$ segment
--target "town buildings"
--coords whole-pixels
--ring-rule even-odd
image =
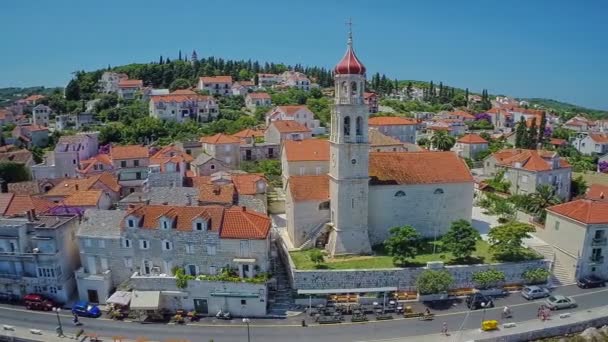
[[[304,74],[299,72],[293,71],[286,71],[279,75],[280,81],[283,86],[288,87],[294,88],[305,91],[309,91],[312,86],[310,79]]]
[[[98,140],[99,132],[80,132],[75,135],[69,136],[61,136],[58,141],[54,149],[51,153],[47,153],[43,162],[32,167],[32,175],[34,179],[74,178],[79,174],[79,168],[80,164],[98,154],[99,142]]]
[[[16,126],[12,131],[12,136],[15,140],[15,144],[27,147],[33,147],[31,146],[42,147],[46,147],[49,142],[49,129],[43,126],[35,124],[29,124],[25,125]]]
[[[365,92],[364,95],[364,101],[368,106],[370,115],[378,112],[378,97],[376,93],[370,92]]]
[[[287,140],[302,140],[312,138],[312,132],[309,128],[294,120],[280,120],[278,121],[272,121],[267,128],[265,132],[265,141],[272,144],[280,145]]]
[[[248,93],[245,97],[245,104],[247,108],[251,109],[255,109],[258,107],[271,106],[272,102],[271,103],[271,98],[269,94],[264,92],[257,92],[253,93]]]
[[[581,153],[587,155],[603,155],[608,153],[608,134],[600,133],[583,133],[585,134],[580,134],[572,141],[572,145]]]
[[[199,77],[198,88],[199,90],[206,91],[211,95],[217,95],[228,96],[232,94],[231,89],[233,82],[232,76],[216,76],[212,77]]]
[[[203,145],[203,149],[206,154],[220,161],[234,169],[238,168],[240,161],[240,147],[241,139],[221,133],[215,135],[201,138],[200,140]]]
[[[416,143],[416,132],[417,122],[414,120],[402,117],[397,117],[379,116],[368,119],[369,126],[378,129],[378,131],[385,135],[392,137],[404,143]]]
[[[109,155],[112,161],[113,168],[119,183],[122,188],[122,196],[137,191],[141,191],[145,184],[148,176],[150,159],[149,151],[148,147],[136,145],[127,145],[125,146],[111,146]]]
[[[121,80],[128,79],[128,76],[125,74],[107,71],[103,73],[99,82],[100,89],[105,93],[118,93],[119,89],[119,83]]]
[[[280,77],[276,74],[263,73],[259,73],[257,74],[258,78],[258,86],[264,88],[271,87],[276,84],[280,82]]]
[[[208,122],[217,117],[219,113],[219,108],[216,100],[211,96],[201,95],[189,90],[177,90],[167,95],[154,95],[150,97],[149,104],[149,112],[150,116],[158,119],[182,122],[189,120],[195,120],[198,122]]]
[[[146,186],[153,187],[183,186],[187,171],[190,169],[190,164],[194,159],[193,157],[172,144],[161,149],[152,156],[150,158],[149,172]]]
[[[270,126],[271,122],[276,121],[283,121],[292,120],[311,130],[312,135],[325,134],[325,128],[321,126],[320,121],[314,118],[314,113],[304,105],[294,105],[292,106],[278,106],[270,110],[266,115],[266,125]]]
[[[120,79],[118,83],[118,94],[120,98],[127,100],[131,100],[135,99],[137,95],[141,95],[141,91],[143,88],[143,80],[124,79]]]
[[[460,157],[472,159],[476,159],[479,153],[487,151],[489,147],[488,142],[483,138],[477,134],[470,133],[463,136],[457,140],[453,150],[458,153]]]
[[[50,122],[50,116],[52,111],[50,107],[41,104],[36,106],[32,109],[32,120],[33,124],[38,125],[44,127],[48,127]]]

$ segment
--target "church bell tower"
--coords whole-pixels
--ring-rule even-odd
[[[333,227],[330,233],[327,248],[331,255],[350,254],[371,254],[371,247],[368,233],[369,157],[368,126],[368,108],[364,101],[365,77],[366,69],[356,56],[353,49],[352,32],[350,29],[346,53],[334,69],[335,93],[334,103],[331,118],[329,179],[331,220]]]

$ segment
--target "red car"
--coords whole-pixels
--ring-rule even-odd
[[[56,306],[53,301],[41,295],[37,294],[29,294],[25,296],[23,298],[27,310],[35,310],[50,311]]]

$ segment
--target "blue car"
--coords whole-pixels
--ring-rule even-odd
[[[80,302],[75,303],[73,307],[72,308],[72,313],[83,317],[89,317],[96,318],[101,316],[101,311],[98,306],[87,303],[89,302],[83,301],[78,301]]]

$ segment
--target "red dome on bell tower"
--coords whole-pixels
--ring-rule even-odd
[[[352,44],[352,32],[353,31],[349,32],[349,37],[347,45],[347,50],[345,54],[338,64],[335,66],[334,71],[335,74],[343,74],[360,75],[364,75],[366,71],[365,67],[360,61],[357,57],[353,49]]]

